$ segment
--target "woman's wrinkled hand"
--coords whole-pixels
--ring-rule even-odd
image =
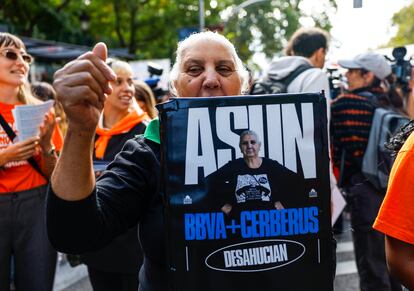
[[[94,47],[92,52],[88,52],[67,64],[55,73],[53,85],[56,91],[58,99],[61,103],[67,116],[69,124],[69,128],[92,133],[95,131],[107,94],[110,94],[112,90],[108,82],[116,79],[116,75],[109,66],[105,63],[107,56],[107,49],[105,43],[99,43]]]

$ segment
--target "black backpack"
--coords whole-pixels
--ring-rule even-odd
[[[287,76],[285,78],[278,80],[273,80],[267,76],[254,82],[250,90],[250,94],[253,95],[274,94],[283,93],[287,93],[287,88],[290,83],[298,76],[303,72],[314,67],[309,64],[303,64],[299,66]]]
[[[373,117],[367,146],[362,161],[362,172],[364,175],[374,187],[384,193],[387,187],[389,174],[394,161],[394,157],[391,152],[384,146],[394,134],[403,126],[409,122],[409,118],[391,109],[385,108],[377,107],[376,103],[376,96],[369,92],[365,92],[362,94],[357,94],[367,97],[377,108],[375,109]]]

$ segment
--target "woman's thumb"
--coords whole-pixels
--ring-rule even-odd
[[[106,43],[100,42],[96,44],[93,49],[92,52],[96,55],[101,59],[104,61],[106,61],[107,57],[107,48],[105,44]]]

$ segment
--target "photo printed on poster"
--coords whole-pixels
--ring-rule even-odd
[[[168,243],[170,290],[180,291],[207,290],[285,290],[294,291],[333,290],[333,276],[332,235],[330,223],[330,197],[326,102],[322,94],[281,94],[277,95],[200,98],[177,98],[159,106],[162,153],[162,169],[163,183],[161,187],[164,194]]]

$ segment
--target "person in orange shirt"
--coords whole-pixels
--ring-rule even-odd
[[[410,290],[414,290],[414,211],[413,207],[414,203],[414,181],[413,177],[414,169],[414,120],[402,128],[399,133],[395,135],[389,144],[388,147],[398,153],[390,174],[387,192],[373,227],[386,235],[385,245],[387,264],[391,274],[400,280],[400,282]]]
[[[28,54],[22,41],[15,36],[7,33],[0,33],[0,112],[3,123],[0,129],[0,290],[9,290],[10,264],[12,257],[14,261],[14,282],[17,290],[49,291],[53,289],[53,284],[56,260],[56,252],[51,246],[47,238],[44,220],[45,197],[48,180],[54,168],[57,158],[56,151],[62,147],[62,137],[58,130],[53,111],[46,114],[38,136],[19,141],[13,136],[17,133],[12,111],[16,105],[37,104],[42,102],[32,96],[29,89],[27,78],[32,57]],[[10,130],[10,135],[6,132]]]

